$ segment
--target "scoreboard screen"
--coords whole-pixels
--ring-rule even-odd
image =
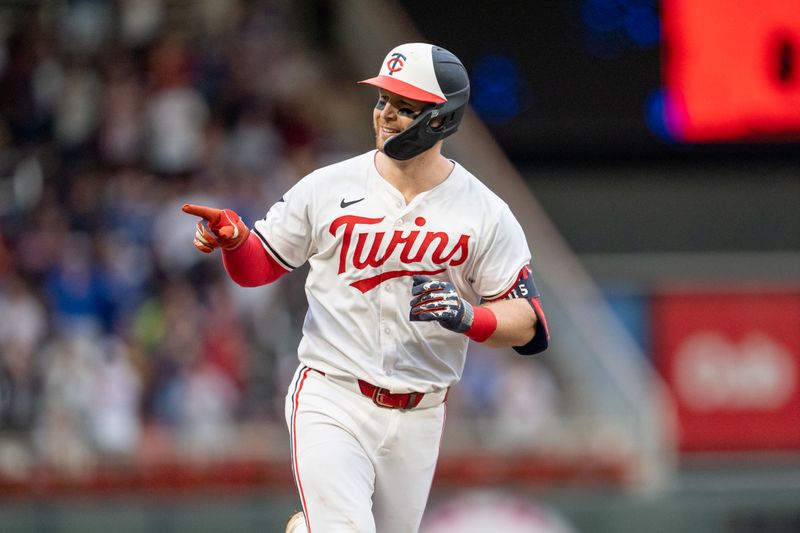
[[[662,44],[666,123],[671,134],[679,140],[694,142],[717,141],[765,141],[800,140],[800,2],[793,0],[745,0],[733,2],[726,0],[662,0],[663,38]]]
[[[667,158],[671,160],[709,156],[758,157],[765,155],[796,157],[800,131],[800,0],[565,0],[511,1],[494,3],[488,12],[483,0],[405,0],[401,3],[425,40],[448,48],[461,58],[470,73],[472,88],[471,105],[509,156],[519,162],[538,159],[567,160]]]

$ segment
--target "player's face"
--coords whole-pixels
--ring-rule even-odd
[[[409,99],[380,88],[378,101],[373,112],[373,122],[376,138],[376,148],[382,152],[386,140],[402,131],[414,121],[428,104],[424,102]]]

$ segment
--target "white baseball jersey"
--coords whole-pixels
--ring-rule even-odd
[[[500,297],[512,288],[522,268],[530,262],[530,252],[523,231],[506,204],[458,163],[445,181],[406,204],[402,194],[380,176],[375,167],[375,150],[315,171],[291,187],[282,200],[271,207],[265,218],[255,223],[255,229],[273,258],[290,271],[308,261],[310,268],[305,287],[308,308],[298,353],[301,363],[332,376],[355,377],[396,392],[432,392],[444,389],[461,379],[469,338],[441,327],[438,322],[410,322],[411,276],[421,274],[452,282],[461,296],[473,304]]]

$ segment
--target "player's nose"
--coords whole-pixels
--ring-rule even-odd
[[[384,106],[380,111],[380,115],[384,120],[388,120],[396,118],[396,110],[392,104],[387,101]]]

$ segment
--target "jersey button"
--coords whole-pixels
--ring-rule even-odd
[[[397,226],[398,227],[403,225],[403,219],[399,219],[395,222],[395,226]]]
[[[390,376],[393,374],[393,370],[391,369],[384,369],[384,373],[385,375]]]
[[[391,333],[391,329],[387,327],[387,328],[384,329],[384,333],[389,334]]]

